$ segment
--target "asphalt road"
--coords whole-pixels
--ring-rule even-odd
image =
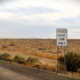
[[[0,67],[0,80],[34,80],[32,79],[20,74],[10,70]]]
[[[60,75],[59,75],[56,73],[51,73],[44,71],[36,69],[29,68],[18,64],[13,64],[8,62],[2,61],[0,61],[0,80],[77,80],[79,79],[75,79],[67,77]]]

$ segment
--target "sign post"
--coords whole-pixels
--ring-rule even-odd
[[[59,58],[59,48],[58,46],[57,53],[57,72],[58,74],[58,70]]]
[[[59,47],[64,47],[64,75],[65,73],[65,46],[67,46],[67,29],[62,29],[58,28],[56,32],[57,42],[58,49],[57,60],[57,72],[58,74],[59,61]]]
[[[65,64],[66,66],[65,61],[65,46],[64,49],[64,75],[65,73]]]

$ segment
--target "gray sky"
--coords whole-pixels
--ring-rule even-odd
[[[80,7],[79,3],[80,5],[80,0],[0,0],[0,38],[56,38],[56,28],[64,28],[68,29],[68,38],[80,39],[80,35],[79,37],[80,31]]]

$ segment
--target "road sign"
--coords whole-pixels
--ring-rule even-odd
[[[64,46],[64,75],[65,73],[65,46],[67,46],[67,29],[60,29],[58,28],[56,32],[57,42],[58,49],[57,60],[57,72],[58,74],[59,61],[59,46]]]
[[[57,46],[67,46],[67,29],[57,29],[56,33],[58,34],[56,34],[57,38]]]

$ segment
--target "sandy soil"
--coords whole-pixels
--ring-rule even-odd
[[[42,54],[47,55],[54,57],[55,55],[57,58],[57,51],[56,40],[54,39],[0,39],[0,54],[1,54],[5,52],[11,53],[10,54],[13,58],[15,55],[19,55],[25,58],[26,59],[29,57],[34,57],[38,58],[41,62],[42,64],[51,65],[56,65],[57,68],[57,61],[58,60],[54,59],[51,58],[38,56],[35,54],[44,55]],[[68,41],[68,45],[69,46],[65,47],[66,49],[66,53],[71,51],[74,52],[78,53],[79,55],[80,51],[80,40],[79,39],[75,40],[77,39],[72,40],[70,38]],[[59,55],[64,55],[64,51],[64,47],[59,47]],[[79,75],[80,77],[80,74],[75,73],[74,75]],[[69,76],[71,73],[69,74],[68,72]],[[63,71],[63,66],[62,69]]]
[[[45,54],[46,55],[47,54],[52,56],[56,55],[57,57],[57,52],[56,39],[0,39],[0,54],[6,52],[10,53],[14,58],[15,55],[19,55],[22,56],[27,59],[29,57],[36,57],[44,64],[52,65],[56,65],[57,63],[55,62],[58,62],[54,59],[52,59],[36,56],[35,55],[36,53],[39,54],[37,53],[41,54]],[[80,53],[80,47],[79,49],[80,45],[80,40],[68,40],[68,46],[66,48],[66,53],[70,51],[77,52],[75,53]],[[63,55],[64,53],[64,47],[59,47],[59,55]],[[13,45],[10,44],[14,43],[13,44]]]

